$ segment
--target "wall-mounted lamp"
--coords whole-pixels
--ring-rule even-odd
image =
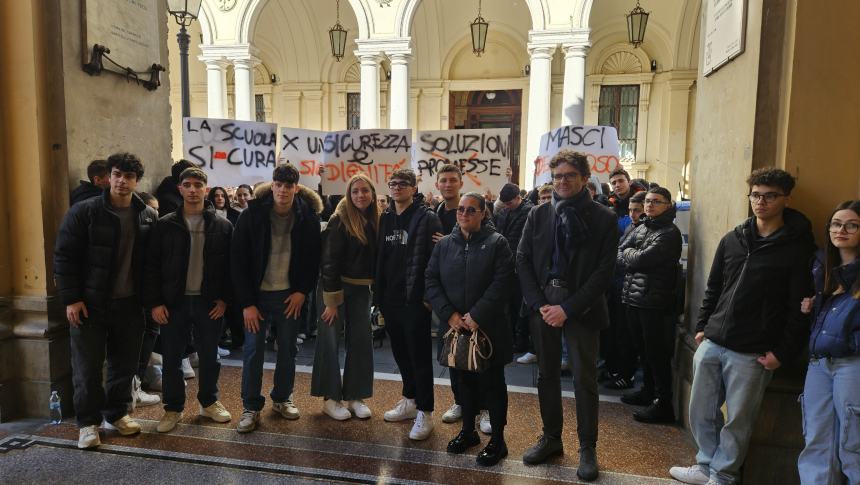
[[[656,72],[657,70],[657,61],[655,60],[651,60],[650,67],[652,72]]]
[[[524,66],[523,72],[525,76],[530,76],[530,64],[528,64]]]
[[[276,84],[279,80],[279,78],[276,73],[272,73],[270,76],[270,80],[272,84]]]

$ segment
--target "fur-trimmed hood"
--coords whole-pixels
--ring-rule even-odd
[[[315,191],[301,184],[297,184],[299,189],[296,196],[299,197],[311,207],[315,214],[319,215],[322,213],[324,206],[322,199]],[[271,181],[258,185],[254,191],[255,199],[249,201],[249,207],[252,203],[253,205],[262,204],[264,200],[271,200]]]

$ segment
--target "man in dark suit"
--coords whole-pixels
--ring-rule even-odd
[[[566,338],[573,375],[576,399],[577,431],[580,443],[580,463],[577,474],[581,480],[591,481],[598,477],[596,446],[598,430],[598,399],[597,366],[600,330],[608,326],[608,312],[604,294],[612,281],[618,239],[616,218],[611,210],[592,200],[586,186],[591,171],[586,155],[563,149],[550,162],[554,190],[551,202],[537,207],[528,214],[517,253],[517,269],[526,305],[531,312],[530,328],[537,352],[539,368],[538,388],[543,434],[537,443],[523,455],[525,464],[537,464],[563,452],[561,434],[563,425],[560,381],[561,339]]]

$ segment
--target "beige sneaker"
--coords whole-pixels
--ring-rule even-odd
[[[333,419],[340,421],[350,419],[352,415],[348,409],[344,407],[341,402],[331,399],[325,399],[323,407],[323,412]]]
[[[111,423],[111,424],[121,435],[126,436],[133,435],[141,432],[141,428],[139,424],[129,416],[125,415],[119,419]]]
[[[101,444],[98,432],[98,427],[94,425],[81,428],[79,431],[78,449],[86,449],[98,447]]]
[[[181,419],[182,417],[182,412],[170,411],[165,411],[163,416],[157,425],[156,430],[161,433],[166,433],[172,431]]]
[[[218,423],[226,423],[231,421],[232,417],[220,401],[216,401],[209,406],[204,408],[201,405],[200,415],[208,418]]]
[[[359,419],[369,419],[372,415],[372,413],[368,406],[361,400],[348,401],[349,402],[347,407],[349,411]]]
[[[247,433],[253,431],[256,427],[260,419],[260,411],[253,411],[245,409],[241,415],[237,428],[238,433]]]
[[[276,402],[272,404],[272,409],[283,417],[287,419],[294,420],[299,419],[300,415],[298,408],[295,405],[292,400],[292,395],[287,400],[281,403]]]

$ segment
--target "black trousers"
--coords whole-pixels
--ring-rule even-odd
[[[89,318],[83,318],[79,327],[70,327],[70,338],[74,391],[74,403],[79,427],[98,425],[104,420],[111,423],[126,415],[131,401],[132,380],[138,368],[138,361],[145,324],[143,311],[136,296],[111,301],[106,309],[88,308]],[[107,373],[104,387],[102,383],[102,370],[107,357]]]
[[[144,377],[151,355],[155,350],[160,332],[160,325],[152,319],[149,311],[145,310],[145,327],[142,339],[138,363],[137,376],[142,382]]]
[[[401,374],[403,385],[402,396],[416,400],[417,409],[426,412],[432,412],[434,408],[432,355],[431,312],[421,304],[408,304],[404,306],[393,306],[387,305],[381,309],[386,325],[385,327],[391,341],[392,352]]]
[[[627,321],[626,307],[621,301],[621,289],[612,287],[607,293],[607,301],[610,326],[601,331],[601,355],[605,360],[607,370],[625,378],[629,378],[635,375],[638,357],[637,346]]]
[[[490,368],[481,373],[457,370],[456,377],[459,382],[461,403],[463,407],[463,431],[474,431],[475,419],[482,408],[488,409],[493,433],[501,435],[503,429],[507,422],[508,399],[504,369],[504,365],[497,365]]]
[[[595,447],[598,436],[598,407],[599,401],[597,377],[597,363],[599,350],[600,330],[589,328],[569,318],[561,328],[549,326],[538,312],[531,316],[531,330],[538,357],[538,395],[544,436],[561,439],[563,423],[560,377],[561,339],[565,338],[568,348],[568,357],[574,380],[574,385],[578,436],[581,447]],[[568,289],[548,287],[543,291],[550,305],[560,304],[568,295]]]
[[[642,357],[644,378],[644,390],[648,394],[671,403],[672,393],[672,383],[671,362],[674,352],[675,326],[669,317],[667,309],[648,309],[632,307],[627,308],[627,318],[636,339],[639,343],[640,353]]]

